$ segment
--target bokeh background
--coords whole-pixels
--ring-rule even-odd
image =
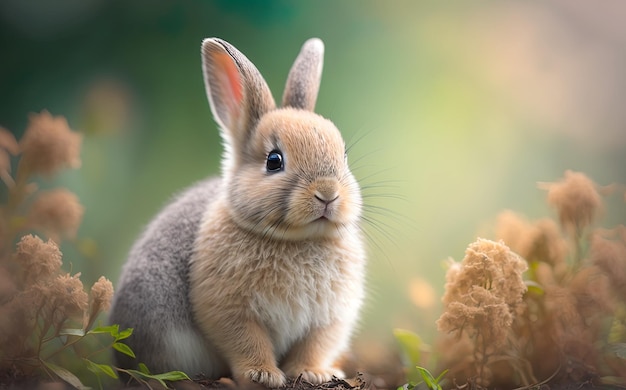
[[[356,346],[374,356],[391,344],[393,327],[410,328],[432,342],[444,280],[444,261],[450,256],[460,261],[466,246],[479,235],[487,236],[498,212],[510,208],[534,218],[553,215],[537,182],[557,181],[567,169],[585,172],[601,186],[626,180],[626,2],[611,0],[599,4],[582,0],[441,2],[437,1],[246,1],[2,0],[0,4],[0,125],[20,135],[26,128],[28,113],[44,110],[67,117],[71,128],[85,133],[81,170],[66,172],[54,181],[41,181],[41,187],[65,185],[78,194],[86,210],[78,241],[64,245],[66,268],[81,272],[87,286],[103,274],[115,282],[131,244],[147,222],[174,193],[205,176],[218,174],[221,144],[207,103],[200,68],[200,41],[213,35],[230,41],[255,63],[279,100],[289,67],[303,42],[314,35],[323,39],[326,45],[325,68],[316,111],[335,122],[348,142],[354,173],[362,183],[368,204],[366,229],[370,238],[369,296]],[[603,221],[609,226],[626,222],[625,199],[611,194]]]

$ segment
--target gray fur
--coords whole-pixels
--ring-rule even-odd
[[[159,372],[186,369],[194,369],[198,373],[197,367],[172,367],[172,352],[168,345],[168,336],[175,331],[185,331],[198,335],[197,339],[201,344],[203,340],[192,320],[188,292],[189,288],[188,279],[189,261],[201,219],[208,205],[220,190],[221,180],[213,178],[198,183],[177,196],[147,227],[132,249],[118,282],[109,318],[109,324],[119,324],[121,329],[134,328],[133,335],[124,341],[133,349],[139,359],[135,360],[118,353],[116,359],[120,367],[133,368],[140,362],[145,363],[152,372]]]
[[[282,106],[304,109],[310,111],[314,111],[320,84],[323,66],[324,46],[322,41],[317,38],[311,38],[305,42],[290,71],[283,94]]]

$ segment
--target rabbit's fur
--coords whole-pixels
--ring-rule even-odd
[[[323,58],[323,43],[318,39],[311,39],[305,43],[290,72],[283,96],[283,108],[276,108],[270,91],[260,73],[248,59],[227,42],[212,38],[203,41],[202,50],[204,78],[210,105],[224,141],[222,177],[201,182],[182,193],[156,217],[133,247],[120,279],[111,312],[110,323],[135,329],[128,342],[137,355],[136,362],[118,355],[118,363],[127,367],[143,361],[153,372],[175,370],[215,378],[230,374],[239,382],[254,381],[272,387],[284,385],[286,375],[318,383],[343,374],[334,364],[346,349],[363,300],[365,255],[359,224],[361,209],[360,189],[347,165],[344,142],[333,123],[313,113],[320,81]]]

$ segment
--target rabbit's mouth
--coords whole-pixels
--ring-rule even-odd
[[[310,222],[310,223],[314,224],[321,223],[332,223],[332,221],[326,215],[322,215],[318,217]]]
[[[334,222],[334,218],[333,217],[334,213],[327,207],[319,213],[319,216],[313,221],[316,222],[332,223]]]
[[[317,205],[317,209],[315,214],[317,214],[317,218],[315,218],[315,221],[332,222],[336,219],[337,215],[337,205],[333,202],[338,198],[336,198],[331,201],[327,202],[323,202],[323,205],[319,204]]]
[[[310,238],[324,238],[333,237],[336,235],[337,231],[341,224],[334,220],[330,217],[326,215],[322,215],[301,227],[305,237]]]
[[[335,223],[335,222],[325,215],[320,216],[320,217],[313,221],[313,223],[321,225],[334,225]]]
[[[320,227],[333,227],[337,225],[339,225],[338,221],[333,218],[329,215],[325,213],[324,214],[320,216],[314,220],[310,222],[310,224],[317,225]]]

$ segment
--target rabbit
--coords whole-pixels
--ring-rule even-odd
[[[181,370],[192,376],[215,378],[231,375],[239,384],[254,382],[273,388],[285,385],[287,377],[299,377],[316,384],[344,375],[336,362],[347,349],[363,303],[366,254],[360,225],[362,202],[359,186],[349,168],[343,139],[332,122],[313,112],[321,79],[324,45],[320,39],[312,38],[305,42],[288,75],[281,106],[277,108],[266,82],[253,64],[233,46],[217,37],[202,41],[202,67],[209,104],[223,140],[224,147],[220,177],[201,181],[177,196],[147,227],[132,249],[122,271],[112,305],[109,323],[135,329],[127,341],[136,354],[136,361],[118,353],[118,364],[127,368],[143,361],[152,372]]]

